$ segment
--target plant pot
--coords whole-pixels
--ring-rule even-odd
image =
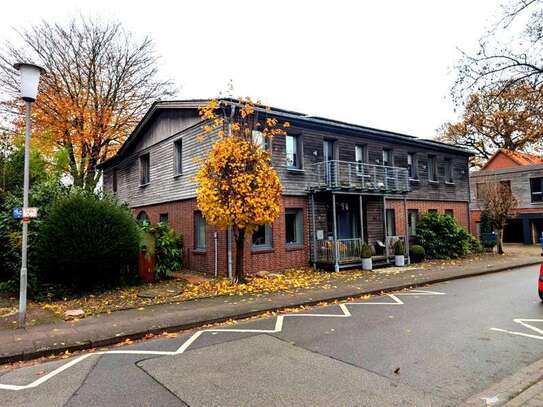
[[[372,270],[372,258],[362,258],[362,269],[365,270]]]
[[[147,255],[147,253],[142,250],[139,254],[138,269],[138,273],[140,277],[143,281],[147,283],[151,283],[155,281],[155,274],[156,256],[152,255]]]
[[[395,265],[399,267],[403,267],[405,264],[405,256],[403,255],[396,255],[394,256],[395,260]]]

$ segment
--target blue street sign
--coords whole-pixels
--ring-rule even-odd
[[[13,208],[12,213],[14,219],[22,219],[23,217],[23,212],[22,208]]]

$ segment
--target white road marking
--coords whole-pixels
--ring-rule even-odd
[[[356,305],[401,305],[405,304],[397,296],[410,296],[443,295],[446,293],[432,291],[420,290],[412,290],[408,292],[402,292],[394,294],[386,294],[393,302],[368,302],[346,303],[338,304],[342,314],[308,314],[296,313],[281,315],[277,316],[274,328],[269,330],[261,329],[242,329],[220,328],[197,331],[191,336],[175,351],[130,350],[115,350],[95,352],[82,355],[70,361],[40,378],[26,385],[20,385],[0,384],[0,390],[22,390],[34,388],[47,381],[65,370],[94,355],[115,354],[135,354],[165,356],[172,356],[182,354],[205,332],[214,333],[224,332],[239,333],[278,333],[282,331],[284,318],[289,317],[317,317],[340,318],[347,318],[353,316],[347,306]]]
[[[523,332],[512,331],[499,328],[489,328],[493,331],[507,333],[513,335],[526,337],[534,339],[543,340],[543,329],[538,328],[528,323],[529,322],[543,322],[543,319],[527,319],[517,318],[513,320],[513,321],[539,334],[540,335],[536,335]]]

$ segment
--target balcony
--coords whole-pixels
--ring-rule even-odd
[[[409,191],[409,187],[408,172],[406,168],[334,160],[315,163],[309,169],[309,178],[308,187],[312,190],[356,190],[377,193],[405,193]]]

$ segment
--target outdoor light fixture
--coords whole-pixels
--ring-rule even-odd
[[[44,73],[44,69],[36,65],[28,63],[18,63],[13,66],[20,74],[20,87],[21,97],[25,102],[26,107],[25,116],[25,136],[23,202],[22,214],[23,220],[22,251],[22,260],[20,278],[19,320],[19,327],[25,327],[27,295],[27,257],[28,235],[28,224],[30,216],[37,216],[30,214],[28,207],[29,179],[29,158],[31,127],[31,104],[36,100],[40,75]]]

